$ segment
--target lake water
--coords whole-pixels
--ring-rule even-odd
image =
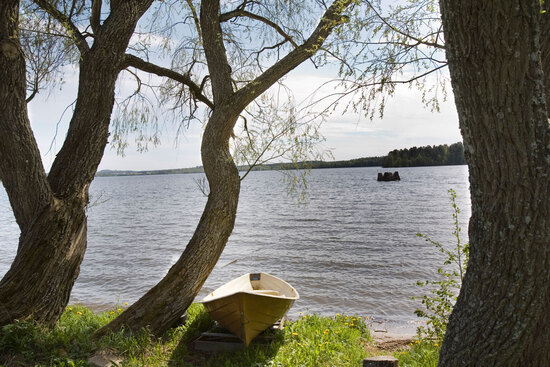
[[[289,313],[294,318],[299,312],[331,315],[342,313],[369,316],[391,328],[413,328],[417,320],[413,313],[420,303],[410,299],[424,291],[415,285],[417,280],[436,279],[436,268],[442,263],[442,255],[429,244],[416,236],[417,232],[427,234],[433,239],[449,246],[453,244],[452,208],[447,190],[452,187],[457,193],[457,202],[462,211],[460,217],[463,239],[467,241],[467,224],[470,214],[470,202],[467,166],[400,168],[401,182],[377,182],[376,177],[381,168],[354,168],[313,170],[308,181],[309,201],[304,205],[289,197],[280,173],[271,171],[252,172],[243,182],[235,228],[224,252],[201,292],[201,297],[227,281],[248,272],[267,272],[286,280],[298,290],[301,296]],[[118,303],[133,302],[160,280],[183,251],[199,219],[206,200],[195,182],[203,176],[198,174],[95,178],[90,189],[92,206],[88,209],[88,246],[79,277],[72,292],[71,303],[82,303],[97,309],[107,309]],[[0,277],[7,271],[15,254],[19,234],[4,190],[0,188]]]

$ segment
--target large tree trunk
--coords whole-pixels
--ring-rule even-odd
[[[469,229],[470,247],[470,261],[460,294],[450,319],[440,356],[439,366],[550,366],[550,360],[550,159],[550,134],[546,111],[539,41],[539,15],[540,4],[538,0],[489,2],[474,0],[440,0],[450,71],[470,175],[472,210]]]
[[[69,300],[71,289],[78,275],[80,266],[86,247],[86,218],[82,201],[78,200],[69,203],[52,198],[52,202],[42,209],[31,226],[22,232],[17,255],[10,269],[0,283],[0,325],[8,324],[17,319],[24,319],[31,317],[37,321],[51,325],[57,320],[64,310]]]
[[[114,91],[118,70],[113,70],[113,60],[108,58],[98,59],[93,51],[89,51],[81,60],[79,92],[70,128],[75,132],[70,132],[51,170],[46,183],[50,189],[46,204],[42,201],[26,211],[17,201],[19,196],[25,196],[29,191],[26,181],[16,185],[5,184],[13,209],[28,214],[30,220],[24,222],[16,215],[21,231],[17,254],[9,270],[0,282],[0,325],[30,317],[40,322],[51,325],[60,317],[69,300],[71,290],[77,277],[86,248],[86,222],[85,207],[88,203],[88,188],[103,154],[107,141],[110,116],[114,100]],[[13,152],[25,148],[12,139],[7,139],[1,143],[6,146],[6,157],[13,157]],[[12,179],[19,176],[20,169],[7,172],[3,171],[2,178]],[[31,162],[41,162],[38,153]],[[20,113],[26,116],[26,106]]]
[[[17,30],[18,1],[11,0],[0,5],[0,19],[2,51],[14,45],[14,55],[4,52],[0,60],[0,97],[2,109],[0,109],[0,175],[7,192],[21,231],[18,249],[13,265],[0,282],[0,326],[18,319],[32,318],[43,323],[51,325],[60,317],[69,300],[71,289],[77,277],[86,247],[86,224],[85,207],[88,202],[88,188],[100,163],[108,138],[110,117],[114,101],[115,82],[123,64],[125,50],[138,20],[153,0],[139,0],[123,2],[115,8],[96,35],[93,45],[90,49],[84,41],[79,46],[81,53],[79,84],[77,100],[65,142],[55,161],[47,178],[43,168],[39,152],[30,127],[25,100],[25,64],[19,45]],[[10,35],[10,40],[6,41],[4,35]]]
[[[550,4],[547,2],[543,2],[540,7],[543,9],[539,15],[540,23],[540,33],[541,37],[540,41],[541,53],[541,59],[542,67],[544,75],[544,88],[547,110],[547,114],[550,115],[550,111],[548,111],[550,104],[550,39],[547,37],[550,33]]]

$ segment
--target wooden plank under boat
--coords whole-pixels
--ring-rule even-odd
[[[246,346],[259,334],[284,316],[288,310],[299,297],[298,292],[288,283],[276,277],[266,273],[249,273],[235,279],[218,288],[200,301],[209,312],[212,318],[241,339]]]

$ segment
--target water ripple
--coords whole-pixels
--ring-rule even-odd
[[[412,312],[420,303],[410,299],[420,293],[415,284],[417,280],[434,279],[442,256],[427,243],[415,236],[417,232],[425,233],[442,243],[452,244],[452,212],[447,191],[451,187],[456,190],[458,203],[462,210],[461,218],[462,232],[466,236],[469,213],[468,171],[466,166],[449,167],[401,168],[401,182],[380,183],[376,181],[378,168],[330,169],[312,171],[309,181],[309,200],[307,205],[299,205],[286,195],[286,189],[277,172],[252,172],[243,182],[235,229],[218,263],[200,293],[199,298],[232,278],[253,271],[269,272],[286,280],[295,286],[302,296],[290,313],[295,318],[300,311],[327,314],[344,313],[373,316],[377,319],[406,324],[416,319]],[[88,209],[88,248],[70,302],[80,302],[103,310],[118,302],[133,302],[163,277],[183,251],[199,219],[206,200],[193,181],[199,175],[166,175],[133,177],[103,177],[95,179],[91,187],[92,202],[100,196],[103,203]],[[8,270],[17,248],[18,228],[13,218],[5,192],[0,189],[0,276]]]

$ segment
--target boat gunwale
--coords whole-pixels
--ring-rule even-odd
[[[213,297],[214,296],[208,295],[201,300],[197,302],[202,304],[210,302],[215,300],[219,300],[225,298],[240,294],[248,294],[260,297],[268,297],[272,298],[277,299],[296,300],[299,299],[299,294],[295,291],[296,292],[296,296],[295,297],[289,296],[279,295],[281,296],[273,295],[256,293],[253,291],[235,291],[237,292],[227,294],[222,296]],[[212,298],[207,300],[208,297],[212,297]]]
[[[276,279],[284,284],[290,288],[295,294],[295,296],[277,295],[263,294],[248,290],[236,290],[235,292],[217,296],[214,295],[215,292],[222,287],[230,283],[226,283],[217,288],[202,299],[197,302],[202,304],[221,299],[226,298],[243,293],[257,296],[262,297],[269,297],[274,299],[291,300],[295,301],[299,299],[300,296],[297,290],[287,282],[277,277],[270,274],[261,272],[260,274],[264,274]],[[244,277],[252,273],[247,273],[241,276]],[[232,280],[233,282],[241,277],[239,277]]]

